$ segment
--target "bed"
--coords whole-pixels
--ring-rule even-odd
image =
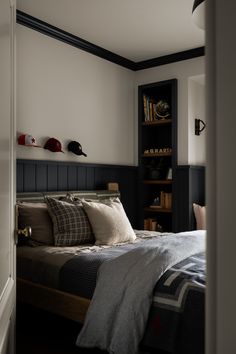
[[[24,240],[18,248],[17,256],[17,294],[18,300],[31,304],[73,320],[84,323],[84,331],[76,344],[86,347],[97,347],[119,354],[136,352],[135,345],[131,342],[132,349],[127,349],[129,344],[124,344],[125,349],[118,346],[111,349],[107,343],[109,335],[99,343],[93,334],[93,341],[88,342],[89,332],[94,331],[98,333],[103,321],[108,324],[107,318],[96,314],[106,311],[100,311],[99,306],[104,306],[104,295],[111,291],[112,297],[116,298],[118,292],[114,273],[120,275],[124,288],[121,294],[121,298],[117,300],[122,310],[123,293],[132,289],[132,284],[125,284],[123,272],[117,273],[117,266],[128,269],[130,275],[132,266],[131,261],[133,256],[136,272],[131,277],[134,294],[140,294],[137,287],[142,287],[140,272],[144,278],[149,278],[149,272],[145,273],[141,260],[145,260],[150,270],[156,267],[155,259],[151,245],[156,249],[156,242],[161,242],[169,247],[169,240],[178,238],[179,244],[175,244],[177,254],[180,247],[188,248],[187,243],[189,239],[202,239],[201,246],[195,245],[194,251],[190,251],[189,256],[175,257],[160,275],[154,274],[151,297],[145,305],[143,320],[137,331],[137,336],[133,325],[130,321],[126,328],[132,327],[132,335],[137,339],[141,328],[142,338],[138,340],[139,348],[144,348],[145,352],[162,350],[168,353],[195,354],[204,353],[204,313],[205,269],[204,244],[205,231],[196,231],[188,233],[170,234],[161,234],[157,232],[134,230],[135,238],[130,242],[119,242],[114,245],[90,244],[57,246],[53,245],[31,244]],[[109,198],[119,198],[119,192],[104,191],[84,192],[71,192],[74,198],[85,198],[89,200],[95,200],[102,203]],[[32,203],[38,204],[46,196],[41,193],[25,193],[17,195],[17,200],[23,204]],[[127,302],[123,305],[125,314],[130,306],[133,312],[137,313],[137,317],[128,320],[136,323],[138,317],[142,319],[141,306],[137,301],[132,301],[137,303],[135,308]],[[66,198],[66,192],[46,194],[51,198],[56,199]],[[110,281],[106,284],[106,277],[115,281],[113,285]],[[140,253],[148,244],[148,252]],[[103,293],[99,293],[99,284],[102,289]],[[118,306],[115,302],[112,311]],[[139,281],[133,283],[135,276]],[[127,318],[121,318],[123,324]],[[122,283],[118,289],[122,289]]]

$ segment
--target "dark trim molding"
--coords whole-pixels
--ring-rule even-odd
[[[158,66],[168,64],[179,61],[190,59],[204,55],[204,47],[201,47],[172,54],[160,57],[138,62],[133,61],[118,55],[101,47],[94,44],[72,34],[39,19],[29,15],[17,9],[16,13],[16,17],[17,23],[25,26],[75,47],[85,51],[116,64],[128,69],[135,71],[141,70]]]
[[[135,70],[135,63],[132,61],[105,49],[87,41],[70,33],[63,30],[39,19],[31,16],[21,11],[17,10],[16,15],[17,23],[25,26],[42,33],[56,39],[78,48],[102,58],[114,63],[122,66],[131,70]]]
[[[136,63],[136,70],[141,70],[172,63],[176,62],[190,59],[202,56],[206,55],[205,54],[205,48],[203,47],[198,47],[200,48],[196,48],[180,52],[151,59],[139,62]]]
[[[176,169],[176,181],[175,196],[176,202],[174,206],[175,207],[174,216],[175,231],[179,232],[197,229],[196,228],[196,223],[193,211],[193,202],[201,205],[205,205],[205,166],[182,165],[178,165]]]

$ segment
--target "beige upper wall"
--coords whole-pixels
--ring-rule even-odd
[[[138,71],[135,76],[135,87],[136,91],[135,96],[135,115],[137,121],[138,111],[138,86],[144,84],[176,78],[178,79],[178,164],[199,164],[199,158],[195,154],[201,144],[200,140],[195,139],[194,132],[190,127],[192,124],[191,120],[195,117],[189,117],[189,78],[195,76],[201,75],[205,73],[205,61],[204,57],[200,57],[189,60],[186,60],[166,65],[159,66],[154,68]],[[137,129],[136,131],[136,147],[137,145]],[[202,148],[201,153],[202,155]]]
[[[17,29],[17,133],[28,133],[34,136],[39,144],[44,144],[48,137],[55,137],[62,142],[66,154],[49,152],[48,150],[21,146],[17,147],[17,158],[56,160],[114,164],[135,165],[134,153],[134,72],[119,66],[32,30],[18,24]],[[66,151],[67,142],[71,140],[78,140],[87,154],[87,158],[74,155]]]
[[[189,164],[198,165],[205,165],[206,161],[206,128],[198,135],[194,135],[195,129],[195,118],[201,120],[206,124],[205,103],[205,85],[204,74],[199,76],[191,77],[189,80],[189,89],[188,96],[189,94],[188,105],[188,111],[189,131],[188,135],[189,139],[188,143],[189,149]],[[203,124],[201,122],[200,126],[201,130],[203,128]]]
[[[27,28],[18,24],[17,29],[17,133],[28,133],[34,136],[39,144],[44,144],[48,137],[55,137],[62,142],[65,153],[53,153],[43,149],[17,146],[17,157],[27,159],[57,160],[112,164],[137,165],[138,161],[137,135],[138,127],[138,85],[174,78],[178,78],[178,164],[196,164],[203,163],[201,156],[203,150],[199,148],[200,140],[194,138],[194,131],[191,136],[192,118],[189,118],[189,78],[205,73],[204,61],[203,57],[193,59],[135,72],[131,71]],[[78,140],[87,154],[87,158],[74,155],[66,150],[67,143],[71,140]]]

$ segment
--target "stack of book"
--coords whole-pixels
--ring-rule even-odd
[[[169,193],[161,191],[160,196],[160,201],[163,208],[167,209],[171,209],[172,207],[172,193]]]
[[[153,99],[145,95],[143,95],[143,100],[144,114],[144,118],[145,122],[152,121],[156,120],[158,118],[155,112],[155,107],[157,102]]]
[[[144,230],[152,231],[156,231],[157,222],[156,219],[151,218],[148,218],[144,219]]]
[[[156,219],[150,218],[145,218],[144,221],[144,230],[152,231],[156,231],[163,232],[163,230],[162,226],[158,223]]]

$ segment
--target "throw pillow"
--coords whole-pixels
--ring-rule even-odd
[[[45,199],[48,206],[49,213],[52,219],[53,224],[54,242],[55,246],[71,246],[89,243],[94,243],[94,238],[90,223],[86,214],[81,205],[77,204],[73,204],[58,200],[54,198],[46,197]]]
[[[116,200],[103,202],[90,202],[83,200],[82,204],[87,214],[91,224],[96,240],[95,245],[112,245],[117,243],[130,242],[135,240],[136,236],[132,227],[128,219],[121,203],[118,198]]]
[[[53,236],[53,227],[51,219],[48,210],[46,203],[30,203],[24,202],[22,203],[18,203],[18,211],[19,215],[18,220],[18,228],[23,229],[27,226],[31,226],[32,234],[28,242],[33,245],[42,244],[51,245],[54,243]]]
[[[201,206],[195,203],[193,203],[193,208],[196,221],[196,226],[197,230],[205,230],[206,228],[206,208],[205,206]]]

